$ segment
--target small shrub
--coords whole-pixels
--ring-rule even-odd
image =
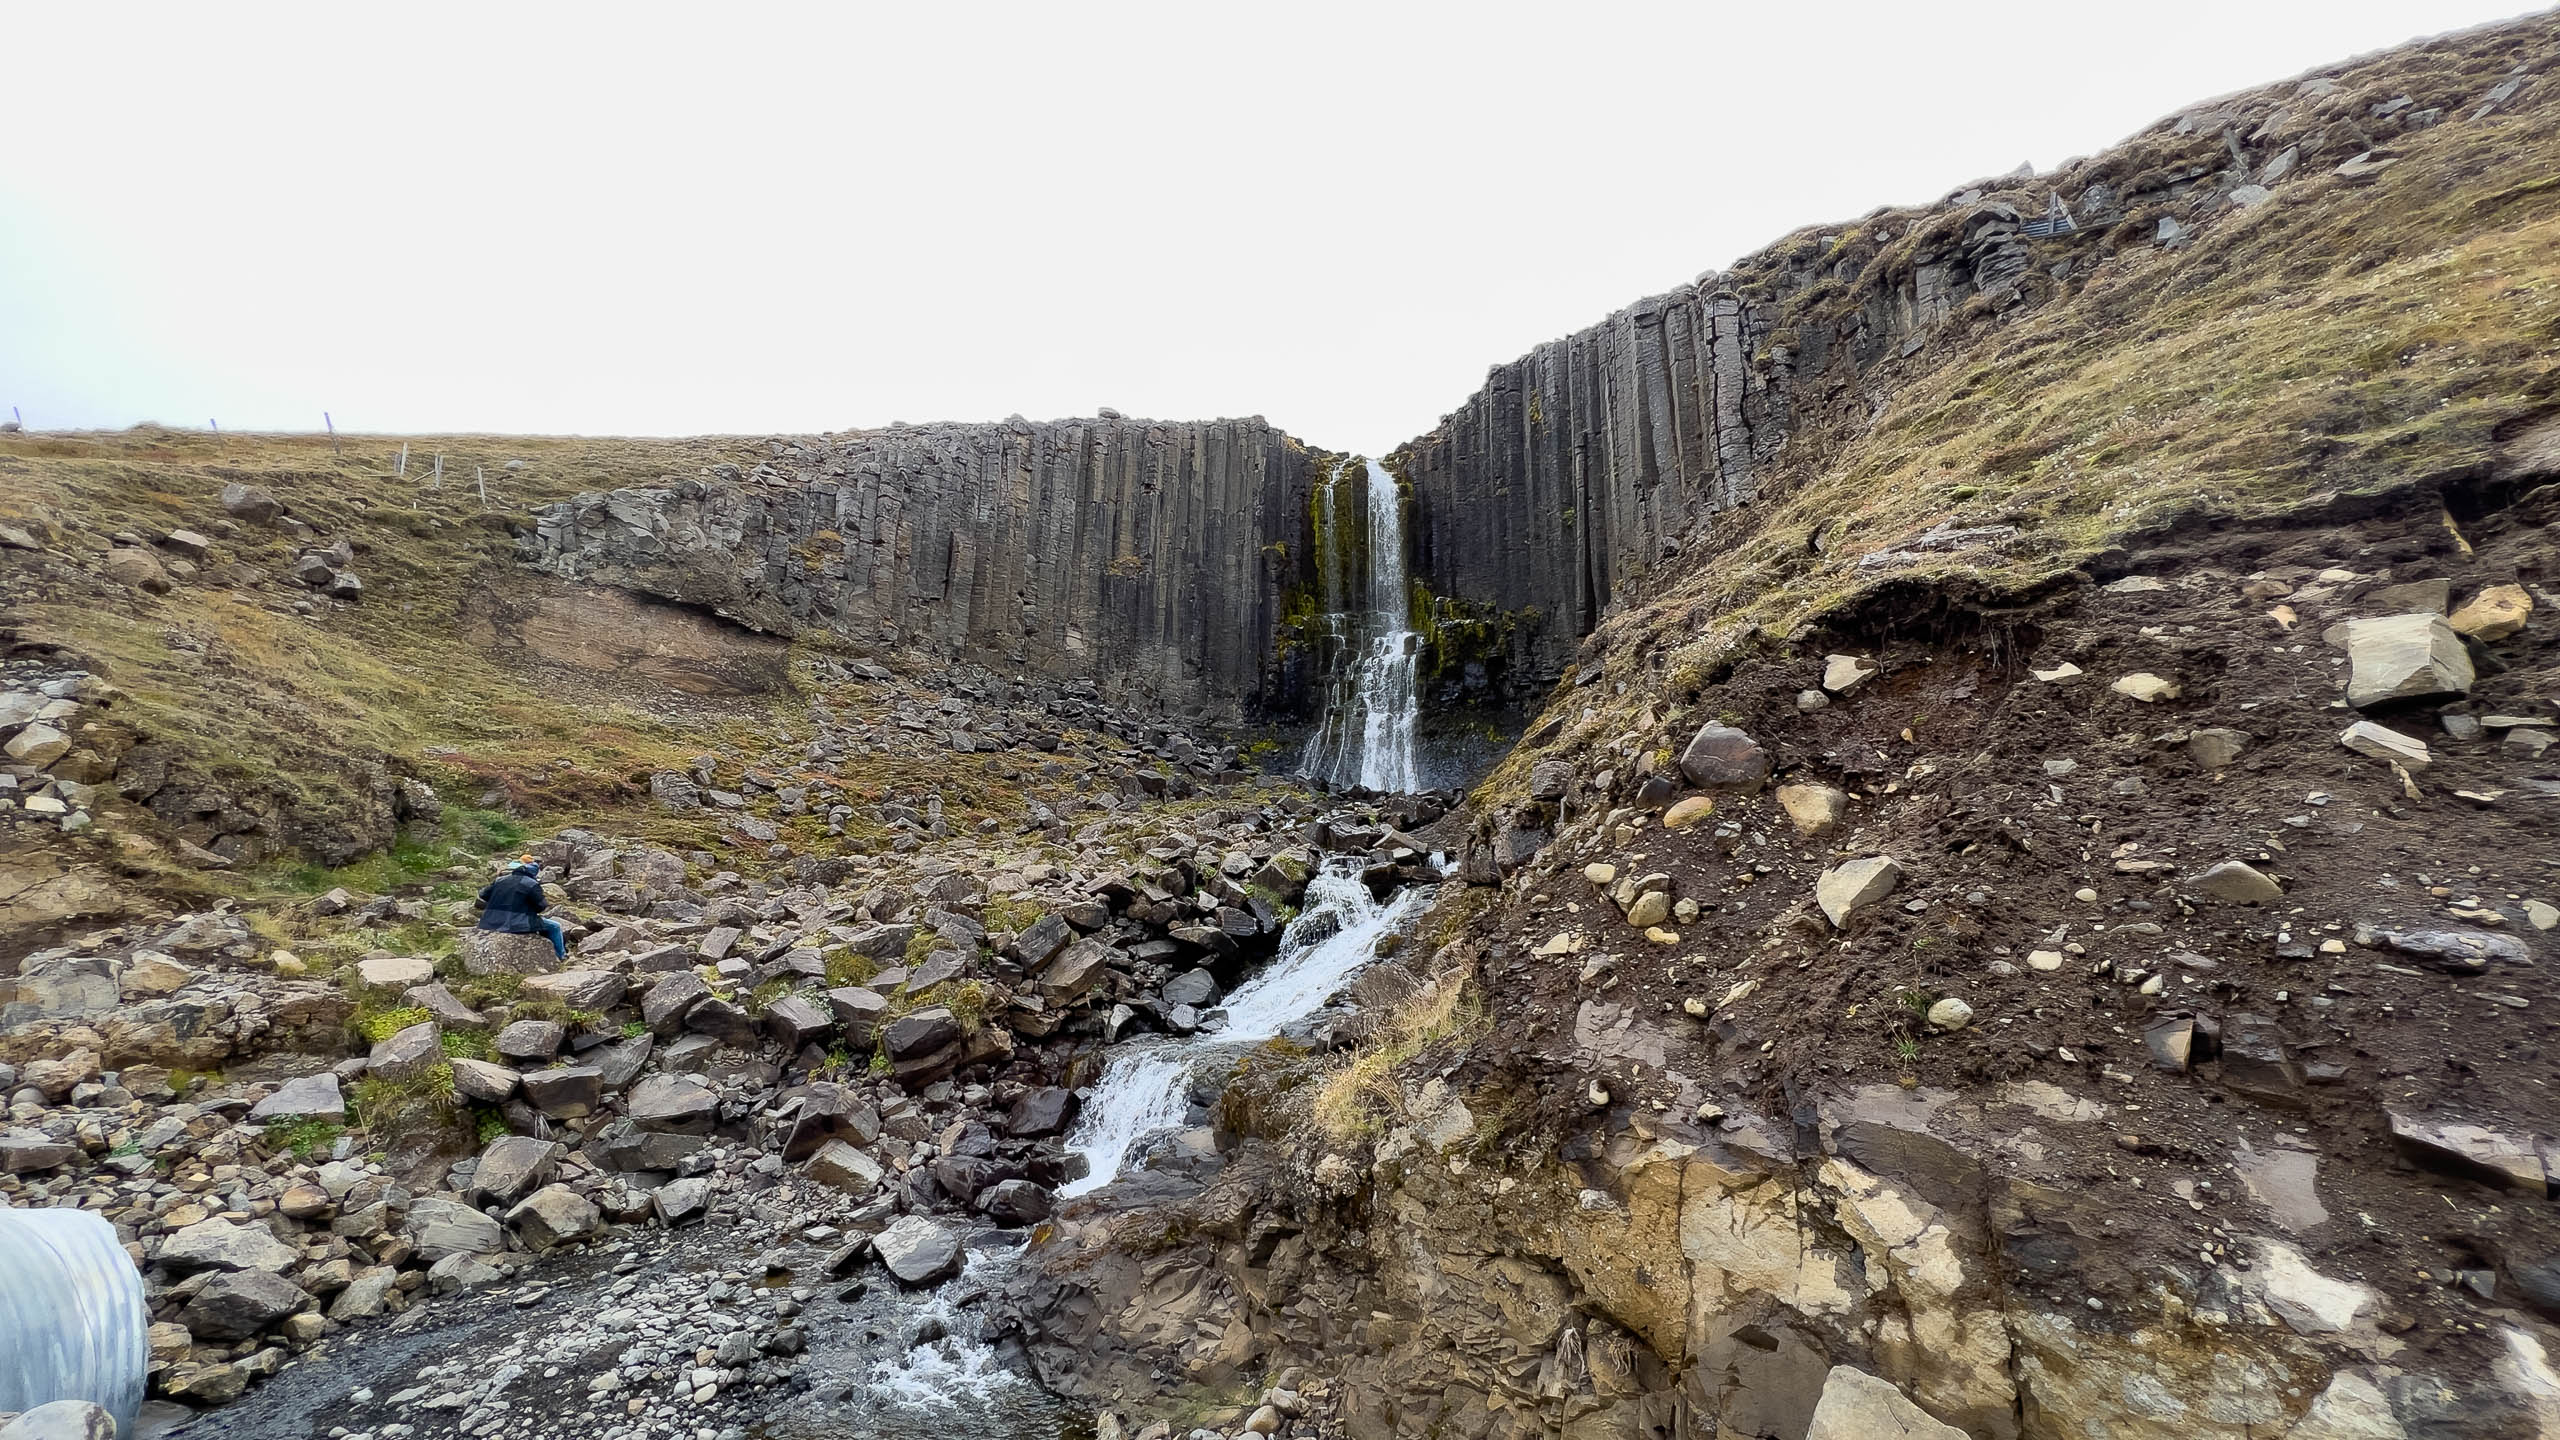
[[[465,1028],[443,1030],[440,1034],[443,1051],[448,1057],[486,1061],[491,1057],[490,1038],[486,1031]]]
[[[826,958],[826,982],[831,989],[865,984],[878,973],[879,968],[876,962],[869,957],[847,949],[840,949]]]

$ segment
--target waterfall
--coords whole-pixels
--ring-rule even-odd
[[[1418,637],[1411,627],[1401,495],[1393,476],[1374,460],[1364,460],[1360,486],[1365,496],[1365,560],[1341,541],[1339,492],[1353,480],[1349,462],[1336,466],[1317,491],[1318,528],[1316,559],[1326,615],[1327,653],[1337,666],[1328,683],[1324,710],[1301,767],[1306,775],[1332,784],[1400,794],[1418,789],[1416,745]]]
[[[1148,1138],[1186,1123],[1191,1077],[1199,1066],[1269,1040],[1331,999],[1372,956],[1377,940],[1420,906],[1427,889],[1410,886],[1382,905],[1359,877],[1362,861],[1337,857],[1309,881],[1302,912],[1283,934],[1279,954],[1260,975],[1240,986],[1224,1001],[1225,1029],[1179,1039],[1133,1042],[1117,1049],[1085,1103],[1067,1149],[1087,1158],[1088,1174],[1063,1188],[1062,1196],[1081,1195],[1113,1182]]]

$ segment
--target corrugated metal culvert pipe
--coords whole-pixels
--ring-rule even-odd
[[[86,1400],[111,1412],[124,1435],[131,1435],[143,1396],[148,1356],[148,1317],[139,1274],[110,1224],[96,1214],[75,1209],[0,1209],[0,1413],[28,1410],[58,1400]]]

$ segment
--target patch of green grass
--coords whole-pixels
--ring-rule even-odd
[[[402,1030],[431,1021],[433,1017],[424,1007],[404,1006],[393,1008],[373,1008],[360,1005],[349,1021],[349,1028],[368,1044],[379,1044]]]
[[[1019,897],[997,897],[989,900],[983,908],[982,923],[990,930],[1021,931],[1038,921],[1046,912],[1045,907],[1035,900]]]
[[[330,1149],[345,1129],[338,1123],[317,1117],[270,1121],[262,1131],[262,1140],[270,1151],[293,1154],[297,1159],[308,1161]]]
[[[447,1127],[457,1118],[457,1107],[450,1064],[440,1063],[398,1081],[372,1073],[358,1079],[347,1093],[350,1117],[376,1139]]]
[[[792,987],[792,977],[776,977],[753,988],[742,1003],[742,1007],[749,1015],[760,1017],[775,1003],[789,994]]]
[[[839,949],[826,956],[826,983],[831,988],[841,988],[866,984],[878,973],[880,967],[872,958],[847,949]]]
[[[557,1023],[572,1031],[596,1027],[602,1023],[602,1017],[596,1012],[574,1008],[561,1001],[547,997],[526,998],[519,995],[511,1004],[512,1020],[539,1020]]]
[[[941,937],[928,927],[919,926],[917,932],[910,940],[905,948],[904,963],[910,968],[921,966],[941,942]]]
[[[486,1031],[472,1028],[455,1028],[441,1031],[441,1045],[447,1057],[485,1061],[491,1059],[490,1036]]]
[[[975,1034],[982,1026],[993,993],[984,983],[975,979],[968,979],[953,985],[940,1001],[949,1009],[965,1034]]]

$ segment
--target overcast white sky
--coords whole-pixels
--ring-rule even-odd
[[[1970,179],[2092,151],[2187,103],[2417,36],[2515,14],[2518,0],[1950,0],[1937,4],[1380,3],[935,5],[17,6],[10,12],[0,125],[0,400],[37,428],[171,424],[350,430],[647,433],[811,431],[907,420],[1125,413],[1172,418],[1260,414],[1323,446],[1381,450],[1430,427],[1497,363],[1805,225],[1937,196]]]

